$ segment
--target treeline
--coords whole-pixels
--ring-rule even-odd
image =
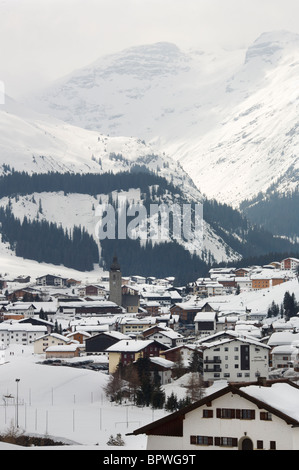
[[[271,231],[267,223],[262,224],[262,217],[259,221],[254,218],[249,216],[246,209],[244,216],[240,211],[222,203],[212,200],[205,200],[203,207],[203,212],[204,220],[208,222],[215,230],[218,235],[233,249],[245,258],[251,258],[261,257],[269,253],[274,252],[278,253],[283,252],[299,251],[299,243],[293,243],[289,240],[285,238],[281,238],[273,235],[278,233]]]
[[[276,304],[274,300],[269,307],[267,313],[267,317],[270,318],[275,317],[279,317],[284,318],[288,322],[292,316],[297,316],[299,309],[299,304],[297,301],[294,293],[290,294],[288,290],[284,295],[283,302],[280,304],[282,305]]]
[[[43,192],[57,192],[62,191],[66,194],[71,193],[76,193],[93,195],[102,194],[108,194],[116,190],[122,190],[126,191],[132,188],[140,188],[142,192],[149,193],[149,186],[156,185],[158,191],[163,191],[168,190],[174,193],[181,192],[164,178],[150,172],[137,171],[114,173],[108,172],[100,174],[88,173],[83,174],[79,173],[64,173],[54,172],[29,174],[25,172],[20,172],[14,171],[8,174],[4,174],[0,176],[0,198],[7,196],[12,197],[16,195],[24,195]]]
[[[241,205],[241,209],[248,219],[253,223],[262,226],[273,234],[282,235],[289,237],[295,237],[299,235],[299,220],[298,216],[299,198],[299,189],[286,194],[281,194],[276,191],[264,194],[260,193],[253,201],[246,201]]]
[[[61,227],[51,222],[43,221],[29,221],[26,216],[22,221],[14,217],[8,205],[6,208],[0,208],[0,218],[2,241],[9,243],[12,249],[14,249],[17,256],[33,260],[57,265],[61,265],[81,271],[90,271],[94,269],[94,264],[99,262],[98,246],[92,236],[87,233],[84,228],[78,227],[74,227],[71,233],[69,233]]]
[[[185,285],[195,279],[207,276],[210,266],[205,263],[199,256],[193,255],[182,246],[175,242],[169,242],[154,244],[150,241],[141,246],[139,240],[133,240],[129,238],[123,240],[119,239],[107,239],[101,240],[101,256],[105,266],[108,270],[111,263],[112,255],[116,253],[121,265],[122,275],[127,276],[137,274],[144,277],[153,276],[159,278],[174,276],[176,285]]]

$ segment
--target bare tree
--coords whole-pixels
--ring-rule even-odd
[[[187,395],[190,399],[192,403],[193,403],[201,399],[205,395],[203,379],[201,375],[199,373],[195,372],[191,372],[189,380],[186,386],[187,390]]]

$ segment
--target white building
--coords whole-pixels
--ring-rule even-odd
[[[282,346],[277,346],[272,349],[271,354],[271,362],[272,368],[277,369],[279,369],[283,368],[284,369],[289,368],[294,365],[293,364],[293,359],[297,357],[298,352],[298,348],[292,345],[280,345]]]
[[[47,333],[47,326],[41,326],[33,325],[29,323],[8,323],[4,322],[0,324],[0,344],[5,347],[7,347],[11,344],[28,345],[34,342],[38,338]]]
[[[10,314],[22,315],[26,318],[33,318],[37,310],[33,303],[20,302],[16,302],[10,304],[5,307],[5,310]]]
[[[236,382],[247,381],[254,381],[259,375],[268,378],[269,366],[269,357],[270,347],[252,338],[240,336],[233,332],[221,332],[204,339],[199,342],[199,346],[202,352],[203,362],[203,375],[204,381],[226,380]]]
[[[144,434],[148,435],[147,450],[173,450],[177,451],[188,450],[196,451],[201,450],[299,450],[299,413],[298,409],[299,395],[299,387],[288,381],[261,381],[245,384],[230,384],[213,393],[208,394],[201,400],[163,418],[138,429],[133,432],[134,435]]]
[[[244,276],[242,277],[235,277],[235,282],[237,286],[239,286],[241,292],[248,292],[252,290],[252,281],[250,277],[248,276]]]
[[[147,335],[147,339],[155,340],[162,344],[166,345],[167,347],[171,348],[182,345],[184,340],[184,336],[170,328],[161,328],[157,331],[151,334]]]
[[[281,262],[281,269],[284,270],[296,270],[296,269],[299,265],[299,259],[290,257],[289,258],[283,259]]]

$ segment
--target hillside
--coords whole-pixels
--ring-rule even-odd
[[[298,50],[299,36],[285,31],[275,31],[262,34],[247,50],[210,52],[194,50],[182,51],[175,44],[161,43],[131,48],[110,56],[103,57],[88,67],[76,71],[55,83],[36,98],[29,97],[33,107],[70,123],[112,135],[136,136],[160,148],[180,162],[202,193],[211,198],[237,206],[242,200],[251,198],[277,182],[277,190],[284,191],[290,187],[295,188],[297,184],[292,177],[298,170],[296,147],[298,143],[298,73],[299,61]]]

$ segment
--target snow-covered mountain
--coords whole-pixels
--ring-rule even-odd
[[[157,149],[161,149],[181,163],[202,193],[230,204],[236,205],[246,198],[250,198],[279,180],[279,190],[297,186],[293,176],[298,172],[297,149],[298,144],[299,62],[299,36],[285,31],[263,33],[247,50],[207,52],[195,50],[182,51],[175,44],[161,43],[131,48],[116,54],[101,58],[90,66],[76,71],[55,83],[37,97],[30,97],[30,105],[37,110],[45,112],[66,122],[113,136],[133,136],[151,143]]]
[[[171,182],[173,186],[183,192],[186,201],[202,203],[203,197],[181,165],[163,152],[157,152],[149,145],[138,139],[131,137],[110,137],[97,132],[80,128],[48,116],[36,113],[6,97],[5,106],[0,107],[0,174],[4,175],[11,172],[42,173],[52,172],[67,173],[92,173],[101,174],[110,172],[115,174],[132,170],[136,165],[144,167]],[[85,227],[88,232],[94,235],[97,220],[95,216],[98,202],[103,194],[99,194],[98,200],[93,196],[86,194],[67,194],[60,192],[43,192],[15,197],[3,197],[0,201],[0,206],[6,207],[10,198],[11,209],[14,215],[21,220],[26,216],[30,221],[37,218],[53,222],[69,230],[75,225]],[[217,261],[225,261],[239,258],[239,254],[233,249],[204,220],[204,238],[203,243],[199,240],[196,246],[185,245],[187,249],[211,254]],[[38,205],[42,206],[42,214]],[[138,188],[134,188],[135,195]],[[132,195],[128,194],[128,200]]]

